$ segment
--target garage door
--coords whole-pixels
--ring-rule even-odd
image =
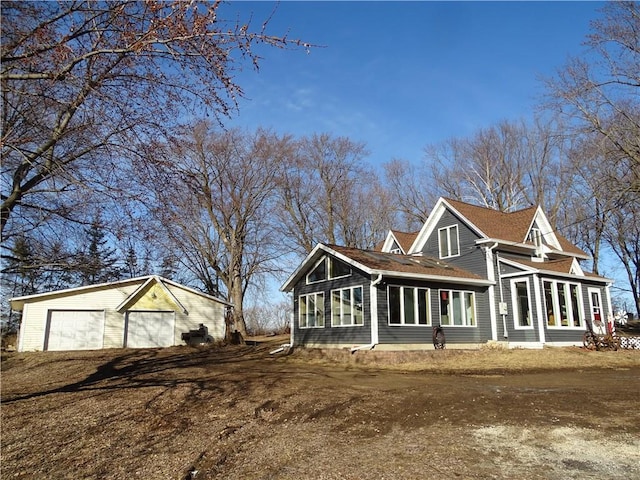
[[[82,350],[101,349],[103,345],[104,323],[104,311],[50,311],[47,332],[44,349],[49,351]]]
[[[173,311],[129,311],[127,317],[126,346],[132,348],[142,348],[165,347],[174,345],[175,315]]]

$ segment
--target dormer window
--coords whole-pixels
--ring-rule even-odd
[[[440,258],[445,258],[460,255],[458,225],[452,225],[450,226],[438,229],[439,251]]]
[[[536,246],[536,247],[540,247],[542,244],[542,235],[539,229],[537,228],[532,228],[529,233],[529,235],[528,240]]]

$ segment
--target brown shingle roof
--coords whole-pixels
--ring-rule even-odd
[[[403,251],[407,252],[412,245],[416,238],[419,232],[404,232],[392,230],[393,233]]]
[[[534,218],[537,208],[533,206],[525,209],[509,213],[469,204],[459,201],[451,199],[445,199],[448,203],[482,231],[487,237],[514,242],[524,242]]]
[[[421,256],[415,256],[403,255],[364,250],[334,245],[328,245],[329,248],[372,270],[390,272],[394,272],[424,276],[448,277],[461,279],[480,280],[485,280],[480,276],[475,274],[433,258]]]
[[[446,198],[446,201],[459,212],[482,231],[488,238],[521,243],[526,242],[528,233],[535,216],[537,207],[533,206],[520,210],[512,212],[502,212],[488,208],[469,204],[460,201]],[[556,232],[554,233],[563,251],[568,253],[587,256],[585,252],[573,244],[563,236]]]

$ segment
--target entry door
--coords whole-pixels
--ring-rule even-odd
[[[175,313],[172,311],[131,311],[127,313],[125,346],[132,348],[149,348],[173,346],[175,343]]]
[[[48,323],[46,333],[44,349],[51,351],[84,350],[103,349],[104,320],[104,311],[58,311],[49,311]]]

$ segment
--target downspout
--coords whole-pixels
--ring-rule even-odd
[[[503,287],[502,282],[501,272],[499,260],[499,255],[500,254],[496,253],[496,264],[498,272],[498,278],[500,294],[500,306],[504,305]],[[504,338],[508,338],[508,335],[506,319],[507,313],[501,313],[502,318],[503,322],[503,334]]]
[[[489,303],[491,323],[491,338],[493,341],[497,341],[497,330],[495,304],[495,299],[494,288],[495,288],[492,284],[489,288]],[[487,263],[487,269],[488,279],[495,283],[495,273],[493,261],[492,250],[498,246],[498,242],[495,242],[492,246],[486,247]]]
[[[356,351],[365,349],[372,350],[377,344],[379,340],[378,335],[378,321],[377,298],[377,291],[376,287],[382,280],[383,276],[380,273],[377,278],[370,283],[370,301],[371,323],[371,343],[367,345],[355,346],[351,349],[351,353],[355,353]]]

